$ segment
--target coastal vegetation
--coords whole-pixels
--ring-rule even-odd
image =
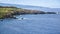
[[[57,14],[54,12],[47,12],[36,10],[31,10],[19,8],[12,6],[0,6],[0,19],[7,18],[14,18],[14,15],[27,14]]]
[[[14,15],[17,10],[18,13],[18,10],[21,11],[21,8],[18,8],[10,6],[0,6],[0,18],[6,18],[13,17],[13,13]]]

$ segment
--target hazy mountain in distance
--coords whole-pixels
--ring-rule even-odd
[[[28,9],[39,10],[49,12],[47,11],[52,12],[59,12],[60,10],[60,8],[51,8],[38,6],[34,6],[28,5],[24,5],[12,4],[0,3],[0,6],[14,6],[20,8]]]

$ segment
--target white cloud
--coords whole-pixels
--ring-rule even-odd
[[[30,5],[39,6],[50,7],[59,7],[60,5],[60,0],[0,0],[0,3],[6,3],[15,4],[19,4]]]

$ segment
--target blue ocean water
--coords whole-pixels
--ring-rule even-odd
[[[36,15],[30,14],[26,15],[23,15],[15,16],[19,19],[5,19],[2,21],[0,21],[0,34],[60,34],[60,15],[58,14],[38,14]],[[21,19],[22,18],[24,19]]]

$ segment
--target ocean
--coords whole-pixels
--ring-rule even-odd
[[[0,34],[60,34],[60,14],[34,14],[36,15],[32,14],[25,14],[27,15],[23,15],[15,16],[19,19],[15,19],[9,18],[3,19],[3,21],[0,20]],[[23,18],[23,19],[22,20],[22,18]]]

